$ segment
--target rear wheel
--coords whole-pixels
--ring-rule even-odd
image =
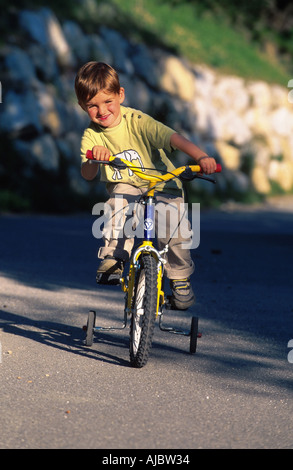
[[[139,259],[140,265],[135,275],[134,292],[132,302],[132,314],[130,328],[130,361],[132,366],[139,368],[143,367],[147,363],[152,343],[156,315],[157,301],[157,264],[155,259],[149,254],[142,254]]]

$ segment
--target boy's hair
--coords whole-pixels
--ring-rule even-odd
[[[77,73],[75,81],[75,90],[78,101],[83,106],[90,100],[100,91],[102,90],[107,93],[120,93],[120,84],[118,74],[110,65],[100,62],[91,61],[82,66]]]

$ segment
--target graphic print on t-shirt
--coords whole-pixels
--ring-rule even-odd
[[[119,153],[113,156],[115,157],[126,160],[130,162],[134,162],[134,165],[138,166],[137,165],[136,159],[141,167],[141,171],[145,171],[145,169],[143,165],[142,160],[140,156],[137,152],[136,150],[126,150],[124,151]],[[113,180],[121,180],[122,178],[121,174],[119,170],[120,169],[115,168],[112,177]],[[129,176],[133,176],[133,171],[129,168],[128,169]]]

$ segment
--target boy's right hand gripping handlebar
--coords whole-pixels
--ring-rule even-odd
[[[118,158],[112,157],[109,158],[109,161],[99,161],[94,159],[93,156],[92,152],[91,150],[87,150],[86,154],[86,158],[89,160],[92,160],[98,162],[96,163],[111,164],[114,166],[116,166],[122,169],[127,167],[127,165]],[[222,171],[222,167],[221,164],[217,163],[216,173],[218,173]]]
[[[99,160],[95,160],[93,157],[92,151],[91,150],[87,150],[86,154],[86,158],[89,160],[95,161],[97,163],[108,164],[119,169],[126,169],[127,167],[127,166],[121,159],[116,157],[110,156],[108,161],[106,160],[101,161]]]

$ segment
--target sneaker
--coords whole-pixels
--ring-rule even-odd
[[[97,271],[96,280],[98,284],[110,284],[112,285],[119,284],[123,273],[124,266],[124,262],[120,259],[114,258],[110,256],[106,256],[101,262],[99,266]]]
[[[172,290],[172,295],[170,298],[170,302],[173,308],[180,310],[184,310],[192,306],[195,302],[195,298],[190,282],[189,277],[184,279],[176,280],[170,280],[170,286]]]

